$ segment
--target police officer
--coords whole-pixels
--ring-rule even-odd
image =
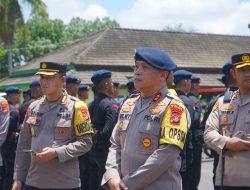
[[[135,60],[134,83],[136,88],[141,92],[137,97],[127,99],[122,106],[117,123],[112,134],[111,141],[112,144],[109,153],[106,165],[106,172],[104,175],[102,183],[109,187],[110,190],[118,190],[133,189],[150,190],[154,189],[161,190],[166,189],[181,190],[181,177],[179,173],[181,162],[180,153],[183,148],[189,124],[188,113],[182,101],[176,96],[169,93],[166,84],[166,80],[170,71],[176,68],[175,64],[165,52],[156,48],[147,48],[142,47],[136,49],[135,56]]]
[[[0,150],[1,150],[3,143],[4,143],[7,136],[8,129],[9,123],[9,106],[7,100],[1,96],[0,97]],[[2,155],[0,151],[0,190],[1,189],[3,189],[3,170],[4,172],[3,164]]]
[[[36,100],[37,99],[42,97],[43,95],[40,85],[40,81],[36,79],[32,81],[29,86],[30,92],[30,99],[24,103],[20,105],[19,109],[20,113],[20,118],[19,123],[22,124],[27,110],[30,104]]]
[[[92,145],[91,139],[93,131],[91,127],[89,114],[87,106],[80,100],[67,94],[63,87],[66,80],[66,65],[53,62],[40,62],[40,70],[35,74],[40,75],[40,83],[42,91],[45,96],[35,101],[29,106],[20,134],[15,162],[15,167],[14,182],[12,190],[20,190],[22,187],[22,183],[25,183],[24,190],[43,189],[71,189],[78,190],[80,189],[79,166],[77,157],[89,151]]]
[[[96,87],[98,94],[94,101],[90,103],[89,108],[92,123],[95,133],[93,137],[93,146],[90,152],[90,180],[89,189],[93,190],[97,190],[101,189],[101,180],[103,175],[105,171],[105,165],[107,157],[110,144],[109,140],[113,129],[117,120],[117,110],[118,108],[116,104],[112,99],[113,93],[113,86],[111,78],[112,73],[110,71],[102,69],[104,70],[99,70],[94,73],[91,78],[92,81]]]
[[[13,182],[14,163],[16,149],[19,133],[19,111],[15,106],[15,105],[20,103],[20,97],[21,91],[18,87],[12,86],[8,87],[5,91],[7,95],[8,105],[9,103],[10,115],[9,124],[7,136],[5,141],[3,144],[1,149],[3,158],[4,171],[3,184],[3,189],[10,190]]]
[[[194,114],[193,129],[192,133],[193,157],[194,161],[193,168],[193,188],[194,190],[198,190],[199,180],[200,182],[201,170],[201,155],[202,151],[203,135],[203,131],[200,126],[200,122],[201,112],[202,110],[201,103],[198,97],[199,96],[200,82],[200,78],[195,76],[192,76],[191,79],[191,89],[189,93],[188,92],[188,96],[191,100],[193,104],[194,110]]]
[[[88,85],[84,84],[80,84],[78,88],[78,98],[83,101],[85,102],[89,97],[89,91],[90,87]]]
[[[82,81],[78,78],[72,75],[67,75],[66,78],[66,90],[68,94],[75,97],[77,96],[78,88],[78,87],[81,82]]]
[[[174,77],[175,89],[178,96],[184,103],[188,110],[191,118],[191,126],[189,131],[187,135],[187,138],[186,143],[184,149],[181,154],[182,160],[182,166],[180,172],[182,176],[182,178],[183,190],[191,190],[193,187],[193,152],[192,135],[193,127],[194,113],[194,109],[192,101],[187,95],[190,91],[191,87],[191,81],[192,73],[188,71],[184,70],[176,70],[173,75]]]
[[[81,185],[81,189],[84,190],[88,190],[89,188],[89,152],[85,154],[79,157],[78,156],[79,160],[80,173]],[[78,98],[84,102],[88,99],[89,87],[89,86],[84,84],[80,84],[78,87],[78,93],[77,91],[78,97]]]
[[[211,113],[213,107],[219,98],[223,96],[223,103],[228,103],[230,102],[234,91],[238,90],[237,84],[232,74],[233,72],[233,66],[231,62],[231,61],[224,63],[221,70],[222,74],[221,80],[222,82],[225,86],[227,88],[225,92],[219,94],[210,101],[208,107],[205,112],[201,124],[201,128],[204,132],[206,122],[210,113]],[[213,180],[214,188],[215,190],[219,190],[221,188],[217,186],[215,186],[215,180],[216,170],[218,163],[219,159],[219,155],[214,151],[212,149],[213,158],[214,156],[213,167]]]
[[[29,101],[31,97],[31,91],[29,87],[27,90],[23,91],[23,104]]]
[[[249,173],[250,143],[249,138],[250,130],[249,132],[250,114],[249,110],[250,102],[250,53],[241,53],[232,56],[233,72],[232,71],[233,76],[236,80],[239,90],[234,92],[232,97],[229,102],[224,102],[222,97],[220,97],[214,106],[212,111],[209,116],[206,125],[204,137],[205,142],[220,155],[220,158],[216,173],[216,177],[215,184],[223,187],[223,190],[245,190],[250,188]]]

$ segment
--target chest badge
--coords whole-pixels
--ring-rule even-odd
[[[58,132],[60,137],[65,137],[67,134],[66,128],[60,128]]]
[[[142,143],[144,148],[148,148],[151,147],[152,143],[152,139],[148,137],[146,137],[142,139]]]

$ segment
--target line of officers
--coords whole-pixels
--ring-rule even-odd
[[[245,172],[244,166],[239,167],[233,158],[237,156],[237,162],[245,162],[248,152],[238,153],[240,151],[248,151],[248,120],[243,124],[239,122],[245,119],[245,111],[249,114],[250,110],[246,108],[241,116],[241,120],[237,120],[236,114],[241,110],[231,102],[238,100],[235,104],[249,105],[249,76],[243,77],[239,73],[249,73],[250,58],[248,53],[234,55],[231,61],[223,66],[223,75],[222,79],[229,88],[221,101],[218,95],[212,102],[201,123],[201,104],[198,98],[200,78],[192,76],[191,72],[184,70],[173,71],[176,67],[169,56],[164,52],[156,48],[138,48],[135,55],[135,79],[130,79],[127,84],[130,93],[128,97],[122,99],[118,98],[119,83],[112,81],[112,72],[104,69],[96,71],[92,76],[94,99],[87,107],[83,101],[88,98],[87,94],[89,87],[85,85],[78,85],[82,82],[77,78],[71,75],[66,76],[66,65],[52,62],[41,62],[39,72],[40,80],[34,80],[30,85],[30,99],[21,104],[19,110],[14,106],[20,102],[20,89],[16,87],[10,87],[6,89],[7,101],[1,97],[1,152],[2,156],[1,171],[1,185],[4,190],[23,188],[27,190],[40,189],[74,189],[95,190],[104,189],[103,184],[110,189],[153,189],[155,180],[161,182],[155,186],[159,189],[194,190],[198,189],[201,171],[201,156],[205,128],[205,140],[221,157],[217,156],[220,167],[215,166],[217,170],[215,188],[225,185],[225,189],[234,189],[235,183],[231,181],[231,177],[235,177],[236,167]],[[146,133],[140,139],[141,154],[149,160],[150,156],[163,146],[176,148],[172,151],[179,153],[176,158],[170,163],[176,166],[169,171],[164,171],[152,177],[150,185],[133,185],[133,173],[128,173],[130,181],[125,177],[124,182],[112,183],[112,177],[118,175],[122,178],[120,162],[124,159],[122,153],[125,140],[122,132],[131,129],[133,112],[139,104],[143,112],[152,114],[150,115],[144,114],[140,120],[133,118],[140,125],[141,120],[147,120],[149,130],[157,123],[161,129],[161,134],[158,138],[158,147],[154,147],[155,139]],[[158,80],[150,86],[151,94],[146,89],[149,82],[141,86],[143,72],[147,73],[150,69],[158,72],[167,71],[167,77],[161,74],[161,85],[156,90],[152,90],[159,82]],[[247,189],[249,180],[245,181],[247,173],[242,172],[237,179],[242,189]],[[241,96],[236,86],[239,79],[243,83],[242,77],[246,81],[241,89],[245,94]],[[164,114],[168,104],[170,108],[170,119],[166,119]],[[164,172],[168,173],[170,180],[161,181]],[[183,132],[184,138],[173,139],[179,132]],[[115,145],[117,140],[114,136],[116,132],[119,137],[118,149]],[[144,149],[151,151],[151,155],[146,155],[142,153]],[[150,106],[143,108],[144,103],[150,103]],[[158,107],[150,107],[152,102]],[[144,172],[152,172],[145,167]],[[239,124],[242,130],[236,130]],[[136,70],[141,68],[141,75]],[[160,106],[167,106],[161,110]],[[131,158],[130,162],[137,162]],[[13,177],[15,181],[12,189]],[[184,112],[186,117],[183,122]],[[235,156],[234,151],[238,151]]]

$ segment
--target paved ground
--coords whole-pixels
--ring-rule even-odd
[[[211,159],[205,159],[204,161],[203,159],[201,173],[201,178],[199,186],[199,190],[213,190],[212,176],[213,176],[212,170],[213,166],[213,160]]]

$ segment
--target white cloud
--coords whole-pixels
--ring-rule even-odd
[[[230,0],[211,0],[207,1],[195,0],[135,0],[133,7],[120,13],[116,19],[120,23],[122,27],[148,29],[158,29],[160,30],[167,26],[175,26],[182,24],[185,29],[195,28],[198,32],[226,34],[233,34],[250,35],[250,29],[248,29],[250,6],[250,1]]]
[[[64,1],[60,0],[44,0],[44,1],[47,6],[50,18],[53,19],[57,18],[61,19],[66,23],[67,23],[74,17],[80,17],[84,19],[92,20],[98,17],[102,18],[108,15],[107,11],[101,6],[97,4],[91,4],[87,5],[83,0],[68,0]]]

